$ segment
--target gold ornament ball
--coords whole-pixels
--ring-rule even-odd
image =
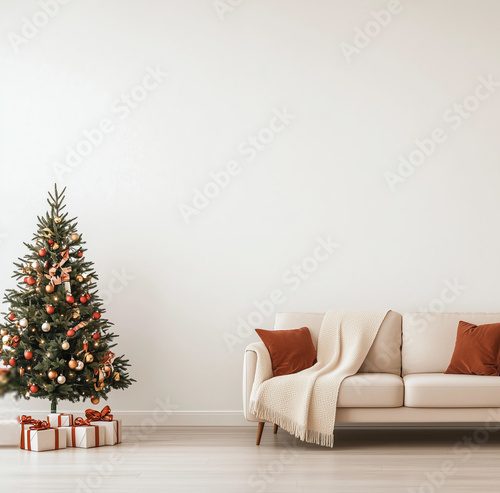
[[[61,348],[64,350],[68,350],[70,346],[69,342],[67,341],[63,341],[62,345],[61,343]]]
[[[72,358],[68,363],[69,368],[73,370],[74,368],[75,370],[78,364],[76,360]]]
[[[95,405],[99,404],[100,400],[101,399],[97,396],[92,396],[91,399],[91,403]]]
[[[88,363],[92,363],[94,360],[94,358],[92,354],[91,353],[87,353],[85,356],[85,362]]]
[[[82,282],[84,281],[84,277],[83,276],[79,274],[79,275],[76,276],[76,280],[81,283]]]
[[[49,293],[53,293],[55,288],[54,289],[54,285],[50,284],[47,284],[45,287],[46,292]]]
[[[54,219],[54,221],[56,224],[60,224],[62,222],[62,218],[60,216],[56,216]]]
[[[52,246],[53,251],[54,250],[58,250],[59,249],[59,245],[58,243],[54,243]]]
[[[113,376],[113,379],[116,381],[120,381],[120,379],[121,377],[119,372],[115,372]]]
[[[56,371],[52,370],[50,370],[47,375],[49,379],[53,380],[57,378],[58,374]]]
[[[79,240],[80,239],[80,235],[77,233],[75,232],[71,234],[71,240],[75,242]]]

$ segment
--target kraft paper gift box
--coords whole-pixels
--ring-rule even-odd
[[[47,420],[52,428],[61,427],[68,427],[73,425],[73,414],[57,413],[52,413],[47,416]]]
[[[9,420],[5,419],[0,421],[0,446],[17,446],[19,443],[19,422],[14,419]]]
[[[106,445],[105,441],[104,430],[97,426],[92,426],[83,424],[77,424],[78,417],[75,422],[76,426],[62,427],[60,428],[66,432],[67,447],[86,448],[92,448]]]
[[[34,425],[24,431],[24,446],[20,447],[26,450],[39,452],[51,450],[57,450],[66,448],[66,432],[59,428],[51,428],[45,427],[41,429]]]

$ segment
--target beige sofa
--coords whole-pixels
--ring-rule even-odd
[[[366,425],[445,424],[471,424],[500,421],[500,377],[493,376],[460,375],[444,374],[453,353],[458,322],[462,320],[478,324],[500,322],[500,313],[403,313],[390,312],[380,329],[376,339],[359,373],[345,379],[340,389],[336,425]],[[262,361],[257,358],[256,345],[264,345],[261,341],[249,345],[244,352],[243,401],[245,418],[250,421],[259,421],[248,409],[256,368],[260,366],[272,378],[270,355]],[[309,327],[315,344],[323,317],[323,313],[280,313],[276,316],[274,330]]]

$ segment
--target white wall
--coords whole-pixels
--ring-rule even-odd
[[[131,358],[138,383],[126,393],[115,392],[110,401],[115,410],[154,410],[158,398],[167,400],[179,411],[234,411],[241,409],[240,384],[243,347],[256,337],[235,330],[239,319],[270,327],[273,316],[260,317],[255,302],[269,310],[322,311],[331,308],[393,308],[399,311],[438,308],[445,283],[457,280],[462,286],[446,310],[498,311],[500,142],[498,138],[500,88],[478,89],[482,101],[473,97],[481,77],[500,81],[498,16],[500,5],[497,1],[402,1],[387,18],[388,1],[223,0],[141,1],[68,1],[58,4],[49,18],[37,1],[0,2],[1,109],[0,114],[1,289],[11,286],[12,264],[35,229],[36,215],[45,211],[45,194],[55,180],[68,187],[69,208],[78,218],[109,301],[107,312],[121,335],[119,348]],[[422,164],[392,190],[385,173],[398,171],[399,157],[418,149],[414,141],[432,136],[441,140]],[[211,174],[228,168],[240,170],[198,214],[185,220],[179,206],[193,204],[194,189],[214,192]],[[339,247],[316,263],[311,260],[318,238],[334,240]],[[294,116],[283,125],[272,118],[277,109]],[[309,271],[299,283],[292,269],[302,262]],[[46,402],[25,402],[24,409],[46,409]],[[88,154],[67,158],[68,148]],[[123,271],[132,279],[121,282],[115,274]],[[87,145],[85,131],[100,143]],[[363,39],[358,29],[368,29],[373,36]],[[458,117],[465,97],[468,110]],[[263,303],[275,290],[273,304]],[[155,68],[156,79],[143,77]]]

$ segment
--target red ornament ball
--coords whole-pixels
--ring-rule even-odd
[[[101,313],[96,311],[92,313],[92,318],[95,320],[99,320],[101,317]]]
[[[77,257],[79,258],[83,257],[83,252],[82,250],[78,250],[77,253]]]
[[[66,297],[66,302],[69,304],[73,304],[75,302],[75,298],[71,295],[69,293]]]
[[[76,333],[73,329],[69,329],[67,332],[67,336],[69,337],[73,337]]]
[[[46,256],[47,252],[47,249],[46,248],[42,248],[38,251],[38,255],[41,257],[42,257]]]
[[[30,285],[31,286],[35,284],[36,282],[35,278],[34,278],[31,276],[30,276],[25,279],[26,284]]]
[[[11,357],[8,362],[11,367],[12,365],[12,367],[16,365],[16,361],[15,358]]]
[[[98,332],[96,332],[92,334],[92,338],[96,341],[100,339],[101,338],[101,334]]]
[[[85,304],[89,301],[89,299],[86,295],[82,295],[81,297],[80,295],[80,303]]]
[[[49,245],[52,246],[54,244],[54,240],[50,239],[47,240]]]
[[[15,314],[11,312],[11,314],[10,312],[8,318],[10,321],[14,321],[16,318]]]
[[[54,314],[55,310],[54,306],[52,305],[47,305],[46,307],[46,311],[48,315]]]
[[[32,384],[29,389],[32,394],[33,392],[33,394],[37,393],[39,389],[37,385],[33,384]]]
[[[25,350],[24,354],[24,358],[27,360],[31,360],[33,358],[33,354],[32,351],[28,350]]]

